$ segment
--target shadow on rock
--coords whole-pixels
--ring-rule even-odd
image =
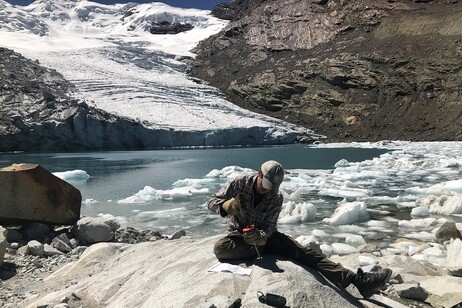
[[[13,277],[17,274],[17,269],[16,271],[17,266],[13,263],[7,262],[3,262],[3,263],[0,267],[0,280],[7,280]]]

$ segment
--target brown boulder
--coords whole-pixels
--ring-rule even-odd
[[[55,176],[39,165],[35,164],[15,164],[0,169],[0,223],[6,225],[21,224],[25,222],[34,221],[53,224],[73,224],[80,218],[80,210],[82,198],[80,191],[70,184]]]

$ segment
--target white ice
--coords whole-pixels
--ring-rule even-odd
[[[332,217],[323,219],[323,222],[328,224],[335,225],[339,225],[355,223],[360,221],[364,221],[369,219],[369,215],[367,212],[367,207],[365,203],[360,201],[358,202],[346,202],[339,205],[336,209]]]
[[[435,234],[439,227],[448,221],[456,221],[457,228],[462,231],[462,214],[454,214],[459,210],[461,194],[457,191],[462,172],[461,142],[420,143],[396,142],[387,143],[376,143],[352,144],[352,146],[369,147],[373,145],[384,148],[390,151],[373,159],[356,162],[342,161],[330,170],[287,169],[284,180],[280,188],[284,197],[284,201],[278,226],[285,232],[290,232],[302,245],[307,245],[311,242],[317,242],[325,254],[344,253],[378,238],[378,242],[383,244],[382,238],[389,242],[383,254],[403,254],[438,264],[446,257],[441,254],[442,249],[431,245],[435,240]],[[140,191],[117,202],[139,206],[132,221],[142,222],[147,229],[151,224],[158,228],[171,230],[172,225],[178,224],[178,228],[200,225],[207,221],[215,221],[220,229],[224,228],[224,220],[208,211],[205,206],[205,200],[222,185],[239,175],[256,173],[258,171],[242,166],[228,166],[221,169],[211,170],[202,177],[179,179],[169,189],[159,190],[149,186],[140,187]],[[360,196],[350,199],[321,195],[321,190],[327,186],[342,189],[346,187],[355,191],[359,188],[372,191],[370,196]],[[83,202],[86,206],[97,207],[99,201],[88,198]],[[435,212],[431,206],[436,205],[442,210],[450,204],[454,198],[451,210]],[[353,177],[348,174],[347,169],[356,175],[367,171],[368,177]],[[438,189],[438,194],[427,195],[430,187],[433,193]],[[395,244],[395,238],[408,239]],[[169,204],[175,208],[164,208],[163,204]],[[327,147],[332,145],[318,145],[314,147]],[[334,172],[338,168],[342,168],[342,172]],[[395,215],[402,212],[402,218]],[[415,244],[421,241],[429,244]],[[333,246],[334,243],[347,245]],[[350,168],[346,166],[358,166]]]
[[[147,127],[171,129],[182,131],[210,131],[208,140],[230,138],[229,134],[243,134],[242,130],[253,130],[252,136],[263,140],[280,140],[284,135],[312,134],[310,130],[279,120],[247,111],[228,102],[217,89],[200,83],[188,76],[188,68],[178,57],[196,57],[191,51],[202,40],[218,32],[227,25],[227,21],[218,19],[205,10],[175,8],[159,2],[140,4],[133,3],[106,5],[88,1],[37,1],[28,6],[12,6],[3,1],[0,13],[0,46],[12,49],[34,60],[38,59],[41,64],[56,70],[78,87],[76,95],[85,99],[88,103],[112,113],[137,120]],[[151,22],[189,23],[194,26],[192,30],[176,34],[154,35],[149,32]]]
[[[148,203],[154,200],[165,200],[172,201],[185,200],[193,196],[198,195],[209,194],[209,188],[197,188],[190,186],[186,186],[173,188],[169,190],[161,190],[155,189],[149,186],[145,186],[144,188],[135,194],[126,198],[117,201],[117,203],[122,204],[139,204]]]
[[[72,170],[70,171],[58,172],[54,172],[53,175],[65,181],[76,184],[76,183],[80,183],[85,182],[90,178],[90,176],[86,171],[82,170]]]

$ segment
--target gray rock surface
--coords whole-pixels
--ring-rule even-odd
[[[72,231],[80,242],[87,244],[92,244],[100,242],[105,242],[114,241],[115,237],[115,232],[120,226],[117,222],[100,217],[84,217],[77,221]]]
[[[393,271],[390,283],[370,300],[352,298],[362,298],[355,286],[350,286],[344,291],[337,290],[311,269],[306,270],[291,262],[265,255],[261,261],[244,262],[239,265],[255,270],[249,278],[228,273],[211,274],[206,270],[217,262],[212,252],[213,244],[220,236],[198,240],[183,236],[179,239],[171,240],[173,236],[150,230],[139,231],[133,228],[116,229],[114,243],[105,243],[83,246],[74,236],[70,227],[60,226],[41,237],[45,242],[35,243],[43,248],[43,254],[31,255],[28,242],[8,243],[3,264],[0,268],[0,306],[6,308],[48,306],[67,304],[70,308],[93,307],[112,307],[120,300],[125,305],[148,307],[152,305],[172,305],[202,307],[227,307],[239,297],[249,307],[259,307],[256,301],[256,290],[286,296],[295,307],[307,307],[305,301],[323,306],[339,305],[337,296],[351,304],[370,308],[385,307],[426,307],[427,303],[435,307],[453,307],[462,301],[461,278],[446,269],[449,264],[460,264],[462,245],[460,239],[452,240],[445,246],[440,247],[447,256],[445,261],[434,264],[421,260],[423,251],[408,255],[381,255],[379,247],[367,253],[357,253],[343,256],[333,255],[329,258],[354,271],[360,266],[366,271],[373,271],[379,267],[390,267]],[[62,252],[49,245],[58,239],[70,243],[73,248],[70,252]],[[32,229],[25,227],[18,228],[7,228],[21,233],[21,238],[27,239],[26,230]],[[417,296],[414,288],[417,284],[421,296]],[[424,295],[422,288],[429,294],[423,303]],[[179,230],[173,234],[183,235],[185,231]],[[187,294],[176,297],[181,291]]]
[[[66,265],[42,281],[49,291],[30,301],[26,307],[60,304],[64,297],[77,297],[82,306],[115,307],[209,307],[213,304],[217,307],[227,307],[238,298],[242,298],[242,307],[268,307],[258,302],[257,291],[267,292],[285,296],[289,307],[353,307],[359,303],[349,296],[338,292],[317,275],[291,262],[277,260],[272,257],[266,257],[261,265],[248,265],[253,271],[250,276],[241,276],[227,272],[214,273],[206,271],[217,262],[212,251],[214,243],[218,236],[201,240],[183,239],[168,241],[147,242],[134,245],[110,243],[101,243],[93,245],[84,252],[79,261]],[[270,271],[271,268],[279,271]]]
[[[35,240],[31,240],[33,241],[28,242],[26,250],[29,255],[42,257],[44,254],[44,245],[41,243]]]

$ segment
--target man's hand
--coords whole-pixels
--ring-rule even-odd
[[[241,204],[239,200],[235,198],[232,198],[224,202],[223,207],[223,208],[229,216],[238,216],[241,212]]]
[[[243,235],[244,239],[248,244],[253,245],[260,245],[258,246],[264,245],[266,244],[266,240],[263,237],[261,233],[258,229],[254,228],[247,232],[244,232]]]

